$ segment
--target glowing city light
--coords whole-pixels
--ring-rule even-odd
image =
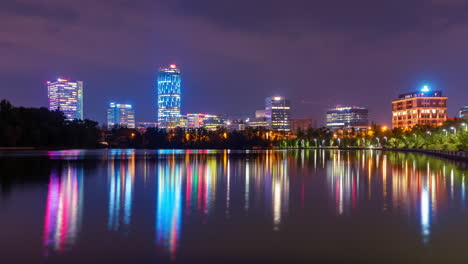
[[[430,87],[428,85],[424,85],[421,90],[423,92],[429,92],[430,91]]]
[[[62,78],[58,78],[56,82],[47,82],[48,95],[49,103],[49,109],[52,111],[59,110],[64,113],[68,120],[79,119],[83,119],[83,81],[70,81]]]
[[[181,116],[180,112],[181,102],[181,80],[180,71],[177,69],[175,64],[171,64],[168,68],[160,68],[157,79],[157,92],[158,96],[157,100],[158,108],[158,123],[159,127],[164,128],[173,128],[177,126],[180,120]]]
[[[52,252],[63,252],[72,247],[75,243],[79,232],[81,228],[81,223],[83,200],[83,186],[82,169],[74,167],[67,167],[60,171],[53,171],[50,176],[44,223],[43,239],[44,255],[48,255]]]
[[[111,102],[107,111],[107,125],[110,129],[116,126],[118,127],[122,127],[135,128],[135,112],[130,104],[120,104],[113,102]]]

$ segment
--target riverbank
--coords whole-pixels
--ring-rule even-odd
[[[376,150],[389,151],[406,152],[410,152],[426,154],[441,157],[447,159],[468,162],[468,152],[460,151],[439,150],[421,149],[405,149],[383,148],[375,148],[377,147],[367,148],[360,147],[352,148],[325,147],[322,148],[320,147],[318,148],[271,148],[274,149],[284,149],[288,150],[297,149],[307,149],[311,150],[315,149],[338,150]],[[22,150],[66,150],[69,148],[50,148],[46,149],[30,147],[0,147],[0,151],[5,150],[15,151]],[[254,148],[251,150],[268,150],[268,148]],[[88,149],[103,149],[101,148],[85,148]]]
[[[331,150],[335,149],[342,150],[375,150],[390,151],[405,152],[409,152],[425,154],[436,156],[448,159],[453,160],[468,162],[468,152],[462,151],[437,150],[425,149],[410,149],[388,148],[383,148],[373,147],[369,148],[361,147],[346,148],[330,147],[321,147],[317,148],[304,148],[307,149],[322,149]],[[302,149],[300,148],[278,148],[281,149]]]
[[[437,150],[423,149],[382,149],[385,150],[397,151],[408,152],[413,152],[431,155],[440,157],[453,160],[463,161],[468,162],[468,152],[460,151]]]

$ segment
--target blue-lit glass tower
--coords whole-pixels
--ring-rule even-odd
[[[173,128],[178,126],[181,114],[180,115],[181,99],[181,80],[180,71],[176,65],[172,64],[167,68],[163,67],[159,68],[157,80],[158,108],[158,126],[161,128]]]
[[[135,113],[131,104],[117,104],[113,102],[111,102],[108,109],[107,114],[107,125],[110,129],[116,126],[118,127],[122,127],[135,128]]]

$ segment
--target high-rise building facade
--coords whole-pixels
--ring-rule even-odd
[[[62,111],[68,120],[78,119],[83,120],[83,81],[70,81],[66,79],[58,78],[57,81],[48,81],[47,84],[48,92],[49,108],[51,111],[58,110]]]
[[[343,106],[339,105],[329,109],[326,114],[326,127],[332,130],[349,129],[354,129],[359,130],[368,128],[368,109],[363,107],[349,106]]]
[[[267,97],[265,101],[265,116],[267,123],[267,128],[273,130],[279,131],[283,131],[287,132],[290,131],[290,104],[289,100],[286,100],[285,97],[279,96],[272,97]]]
[[[465,107],[460,108],[459,113],[459,118],[466,120],[468,120],[468,106],[463,106]]]
[[[441,91],[431,91],[429,87],[425,84],[420,91],[416,92],[401,94],[398,99],[397,99],[392,102],[392,124],[393,128],[410,128],[416,125],[441,126],[447,119],[447,97],[443,96]]]
[[[181,116],[181,71],[173,64],[168,67],[163,67],[159,68],[158,73],[157,81],[158,113],[158,126],[161,128],[173,128],[179,126],[179,120]]]
[[[131,104],[117,104],[113,102],[111,102],[107,111],[107,126],[110,128],[117,127],[115,126],[120,127],[135,128],[135,113]]]

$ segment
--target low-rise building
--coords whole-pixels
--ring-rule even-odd
[[[397,99],[392,102],[392,124],[393,128],[410,128],[417,125],[440,126],[447,120],[447,97],[442,95],[442,91],[432,91],[428,85],[425,85],[418,91],[399,95],[398,99]]]
[[[343,106],[339,105],[329,109],[326,114],[326,125],[328,129],[335,130],[342,130],[351,129],[362,130],[367,128],[369,123],[368,118],[368,109],[363,107],[351,106]]]

